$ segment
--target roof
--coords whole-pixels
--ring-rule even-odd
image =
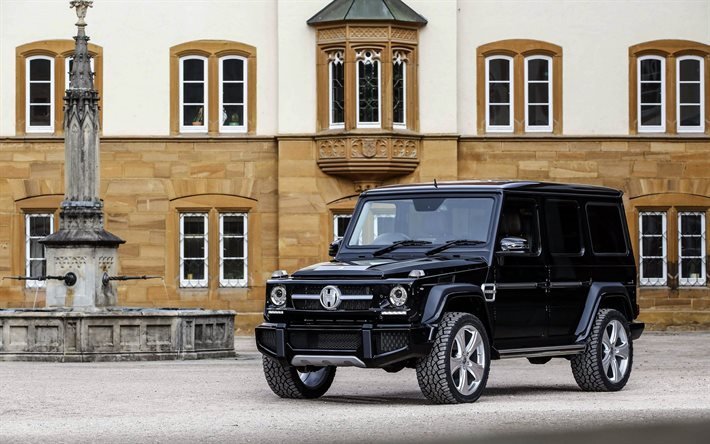
[[[350,21],[390,21],[413,24],[420,26],[427,24],[427,20],[408,6],[401,0],[334,0],[308,20],[306,24],[315,25],[333,22]]]
[[[497,191],[510,190],[547,193],[559,193],[602,194],[610,196],[621,196],[622,192],[612,188],[598,186],[578,184],[567,184],[531,181],[494,180],[490,181],[454,181],[391,185],[369,190],[364,195],[399,192],[419,192],[448,190],[449,191]]]

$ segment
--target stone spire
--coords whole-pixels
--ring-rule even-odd
[[[104,230],[103,203],[99,197],[100,171],[99,114],[98,104],[99,96],[94,87],[88,48],[89,37],[85,33],[87,9],[93,6],[91,0],[72,0],[69,5],[76,10],[79,21],[75,24],[78,28],[69,85],[64,98],[65,172],[65,195],[60,208],[60,230],[40,241],[47,247],[47,275],[62,275],[72,271],[77,277],[76,285],[69,289],[62,281],[49,281],[47,285],[47,306],[68,306],[93,307],[114,305],[116,301],[115,289],[111,283],[102,283],[103,273],[115,274],[118,245],[124,243],[122,239]]]

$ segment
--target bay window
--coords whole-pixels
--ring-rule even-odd
[[[381,62],[380,64],[381,55],[380,51],[367,49],[356,52],[356,58],[357,112],[357,127],[362,128],[379,128],[381,125]]]
[[[345,70],[343,52],[339,50],[329,53],[329,128],[344,128],[344,76]]]

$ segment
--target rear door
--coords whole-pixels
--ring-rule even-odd
[[[538,203],[537,199],[524,197],[512,197],[506,196],[500,218],[495,247],[497,251],[495,255],[494,278],[496,287],[495,312],[495,329],[494,338],[495,346],[500,350],[540,346],[544,345],[547,325],[546,302],[546,269],[540,241],[540,232]],[[522,252],[501,251],[501,240],[505,238],[521,238],[526,240],[530,251]]]

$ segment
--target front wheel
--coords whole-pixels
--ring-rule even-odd
[[[611,309],[599,309],[584,352],[572,358],[571,363],[572,372],[578,385],[585,391],[617,391],[622,389],[626,384],[630,376],[633,359],[633,346],[626,318],[619,311]]]
[[[473,402],[480,397],[486,385],[490,364],[490,346],[486,330],[478,318],[468,313],[452,312],[444,315],[440,323],[435,342],[429,355],[417,361],[416,369],[418,382],[423,394],[431,401],[438,404],[447,404]]]
[[[308,371],[302,371],[295,367],[288,365],[284,365],[272,358],[264,355],[262,359],[265,378],[269,386],[274,393],[282,398],[303,399],[311,399],[320,397],[326,393],[332,384],[336,371],[336,367],[331,366],[315,368]]]

